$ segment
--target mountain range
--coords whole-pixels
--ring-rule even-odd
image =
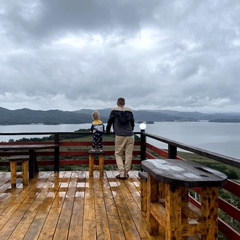
[[[41,110],[33,110],[25,108],[22,109],[12,110],[0,107],[0,125],[30,124],[70,124],[91,123],[92,119],[91,115],[94,110],[90,109],[83,109],[75,111],[49,110],[45,111]],[[199,121],[222,122],[240,122],[240,113],[217,113],[209,114],[198,112],[184,112],[168,110],[133,110],[134,116],[136,122],[145,122],[149,121],[153,122],[172,121]],[[101,116],[101,119],[105,124],[111,111],[110,107],[109,109],[100,109],[98,110]]]

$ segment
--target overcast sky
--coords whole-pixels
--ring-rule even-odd
[[[98,109],[115,107],[117,97],[125,97],[127,106],[135,110],[142,109],[212,112],[240,112],[240,0],[234,0],[128,0],[0,0],[0,107],[11,109],[28,108],[38,110],[56,109],[73,111],[85,108]]]

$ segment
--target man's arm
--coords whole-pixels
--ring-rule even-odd
[[[132,118],[131,123],[132,129],[133,131],[135,126],[134,119],[134,118]]]
[[[111,127],[114,123],[114,121],[115,117],[113,115],[111,111],[107,124],[106,129],[106,133],[110,133]]]

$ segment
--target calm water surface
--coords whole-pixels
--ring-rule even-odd
[[[237,158],[240,158],[240,123],[220,123],[198,122],[157,122],[156,124],[147,124],[146,132],[161,136],[173,140],[181,142],[185,144],[205,149],[210,151]],[[74,131],[80,129],[86,129],[90,128],[91,124],[72,124],[50,125],[10,125],[6,126],[0,125],[0,133],[26,132],[68,132]],[[0,141],[8,141],[10,138],[15,140],[24,137],[35,137],[31,135],[11,136],[0,136]],[[157,142],[156,140],[151,139],[147,139],[148,142],[157,145],[155,146],[166,148],[167,146],[166,144]],[[137,123],[134,130],[139,132],[139,127]],[[42,135],[37,135],[36,137],[42,137]]]
[[[240,123],[221,123],[199,122],[160,122],[162,123],[149,124],[147,127],[146,132],[150,132],[154,134],[174,140],[188,145],[205,149],[214,152],[236,158],[240,158]],[[149,140],[150,143],[155,143],[156,145],[156,140]],[[162,143],[160,147],[166,147],[166,144]]]

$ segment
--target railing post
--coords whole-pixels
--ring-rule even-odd
[[[171,159],[176,159],[177,155],[177,147],[169,144],[168,147],[168,158]]]
[[[146,158],[146,139],[145,130],[141,130],[141,135],[139,136],[141,136],[140,140],[141,138],[141,143],[140,148],[141,146],[141,161],[145,160]]]
[[[60,146],[54,148],[54,170],[55,172],[59,172],[59,147]],[[59,144],[59,133],[55,133],[54,136],[54,142],[55,144]]]

